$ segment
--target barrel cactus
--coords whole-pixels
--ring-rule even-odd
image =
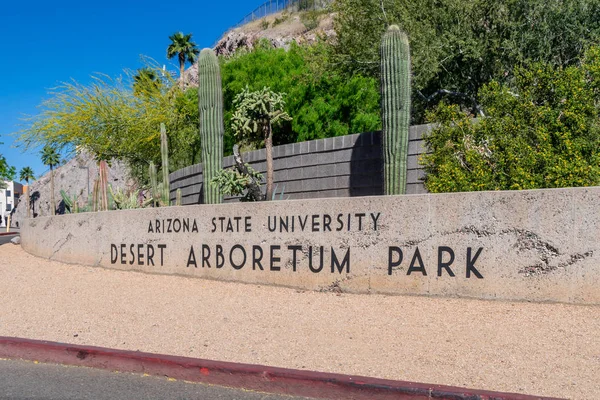
[[[209,184],[222,168],[224,127],[223,118],[223,100],[220,70],[218,60],[214,52],[210,49],[203,49],[200,54],[198,62],[198,85],[200,132],[202,152],[204,187],[204,204],[222,203],[222,196],[217,186]]]
[[[395,25],[391,25],[383,36],[381,47],[381,84],[382,124],[383,128],[382,135],[384,170],[384,191],[386,195],[401,194],[406,193],[407,165],[411,103],[410,52],[408,36]]]

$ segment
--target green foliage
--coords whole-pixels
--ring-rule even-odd
[[[252,180],[262,182],[263,176],[247,164],[245,164],[249,174],[243,174],[233,167],[223,169],[210,181],[212,185],[218,187],[219,191],[225,195],[238,196],[242,196],[240,200],[245,202],[252,201],[259,201],[263,199],[255,199],[250,191],[247,190]]]
[[[133,78],[133,94],[136,96],[147,96],[151,97],[159,93],[162,89],[163,82],[158,77],[157,73],[154,69],[147,67],[143,67],[145,68],[138,69],[136,73]]]
[[[170,193],[169,167],[168,148],[168,142],[165,125],[161,124],[160,128],[161,136],[161,145],[162,175],[163,175],[161,199],[164,201],[166,200],[167,205],[169,205]]]
[[[32,168],[28,166],[22,168],[19,174],[19,180],[24,181],[29,185],[29,180],[35,180],[34,172]],[[29,218],[31,213],[30,203],[31,193],[28,187],[26,200],[27,214],[27,218]],[[4,181],[0,181],[0,189],[2,184],[4,184]]]
[[[381,78],[383,137],[383,146],[384,191],[386,195],[404,194],[406,190],[407,166],[411,103],[410,52],[408,37],[396,25],[392,25],[384,35],[381,44]]]
[[[231,121],[232,127],[237,136],[243,141],[262,141],[267,133],[265,129],[269,129],[269,135],[271,127],[275,127],[286,121],[292,120],[284,110],[285,104],[282,93],[278,93],[265,86],[262,90],[252,92],[246,87],[238,95],[234,100],[235,111],[232,116]]]
[[[298,10],[300,11],[311,10],[315,8],[316,4],[316,0],[299,0],[298,3]]]
[[[21,169],[19,173],[19,180],[24,181],[25,181],[28,185],[30,180],[35,180],[35,177],[34,172],[32,168],[28,166],[26,166]]]
[[[109,190],[114,202],[116,210],[131,209],[144,208],[151,204],[153,200],[152,198],[140,200],[141,198],[141,189],[137,189],[128,191],[118,188],[116,190],[112,188],[112,185],[109,185]]]
[[[430,118],[442,122],[442,126],[425,139],[433,153],[422,157],[428,174],[425,183],[428,190],[434,192],[470,191],[483,190],[507,190],[600,185],[600,47],[590,49],[581,65],[562,68],[550,65],[538,64],[528,68],[521,67],[514,69],[515,80],[511,88],[494,81],[483,88],[480,94],[488,116],[474,123],[454,106],[440,105]]]
[[[288,20],[290,16],[289,15],[289,14],[284,11],[280,16],[275,18],[272,24],[272,27],[274,27]]]
[[[319,25],[320,15],[321,17],[322,13],[318,11],[307,11],[300,14],[300,19],[303,24],[306,28],[309,31],[314,29],[318,27]]]
[[[12,166],[9,165],[4,156],[0,154],[0,189],[3,189],[7,187],[5,181],[10,181],[14,179],[16,173],[16,169]],[[33,176],[33,171],[31,171],[31,176]],[[4,144],[1,141],[0,144]]]
[[[591,44],[600,42],[600,0],[435,0],[411,1],[389,0],[336,0],[333,6],[336,16],[334,21],[336,38],[330,60],[349,77],[357,73],[374,77],[379,74],[377,45],[387,26],[394,23],[407,33],[411,41],[414,99],[413,120],[419,122],[424,119],[424,109],[435,105],[443,97],[435,95],[441,89],[446,89],[456,94],[448,99],[471,109],[480,88],[493,80],[509,84],[514,78],[512,73],[515,65],[543,62],[556,66],[574,65],[580,60],[584,49]],[[424,102],[419,92],[429,100]]]
[[[43,147],[41,154],[41,159],[44,165],[48,165],[50,168],[50,197],[51,215],[55,215],[56,209],[55,197],[54,186],[54,174],[53,170],[60,162],[60,155],[54,146],[48,144]]]
[[[275,127],[286,121],[292,120],[285,110],[285,102],[283,99],[283,94],[272,91],[269,87],[265,87],[261,90],[250,92],[247,86],[242,92],[238,94],[234,100],[235,111],[231,120],[232,128],[242,143],[251,143],[264,142],[265,147],[267,176],[266,181],[266,193],[265,198],[270,199],[272,194],[274,174],[272,150],[273,144],[273,140],[272,127]]]
[[[169,36],[171,42],[167,49],[167,58],[171,59],[177,55],[180,67],[180,86],[183,90],[184,84],[184,70],[186,62],[194,63],[198,57],[199,51],[196,44],[192,40],[192,34],[184,35],[181,31]]]
[[[164,182],[157,182],[157,174],[156,167],[152,161],[149,166],[149,174],[151,185],[151,201],[154,207],[165,207],[170,205],[170,193],[168,187],[168,180],[166,186]]]
[[[278,186],[276,183],[271,199],[272,201],[279,200],[284,200],[285,185],[282,186],[281,191],[279,194],[279,199],[277,199],[278,193],[277,195],[278,190]]]
[[[58,149],[64,149],[72,154],[76,148],[87,151],[99,160],[121,159],[128,163],[131,168],[133,177],[143,184],[147,182],[147,166],[149,161],[160,162],[160,124],[164,123],[169,132],[171,168],[178,169],[200,161],[200,141],[196,133],[198,124],[197,95],[193,89],[183,92],[173,86],[174,82],[168,73],[162,78],[162,70],[156,68],[155,73],[161,76],[161,84],[154,89],[139,85],[135,95],[131,89],[131,79],[114,79],[98,76],[92,78],[92,84],[66,83],[53,90],[50,98],[42,103],[42,110],[40,114],[29,119],[27,127],[20,132],[19,143],[27,149],[48,144]]]
[[[260,24],[262,29],[264,30],[268,29],[270,25],[269,21],[265,18],[266,19],[261,20],[261,22]]]
[[[188,34],[184,35],[181,31],[169,36],[170,43],[167,49],[167,58],[172,58],[176,56],[178,57],[179,61],[190,62],[192,63],[196,61],[199,51],[196,44],[192,40],[192,34]]]
[[[149,167],[149,176],[151,188],[151,197],[153,201],[153,206],[158,208],[159,204],[159,199],[161,191],[159,190],[158,186],[156,166],[153,162],[150,162]]]
[[[45,145],[42,150],[41,155],[41,160],[43,164],[48,166],[52,169],[57,166],[60,162],[60,155],[55,147],[50,145]]]
[[[204,179],[209,183],[213,178],[222,168],[224,124],[223,119],[223,96],[220,69],[218,60],[213,50],[209,49],[203,49],[198,64],[198,100],[200,137],[202,142],[202,154]],[[217,189],[207,184],[204,189],[204,204],[217,204],[222,202],[222,197]]]
[[[167,49],[167,58],[172,58],[177,56],[181,62],[182,58],[184,61],[195,62],[199,53],[197,46],[192,40],[192,34],[188,34],[184,35],[181,31],[169,36],[170,43]]]
[[[79,211],[78,199],[77,195],[73,195],[72,199],[65,191],[61,189],[60,194],[63,200],[63,202],[65,206],[65,213],[69,214],[72,213],[78,213]]]
[[[287,52],[283,49],[272,49],[269,43],[261,42],[252,52],[239,54],[229,59],[223,60],[222,67],[225,127],[224,148],[230,150],[235,142],[234,133],[230,123],[234,108],[233,103],[234,97],[247,86],[252,92],[269,86],[273,91],[285,93],[286,111],[293,119],[273,128],[273,138],[276,145],[376,130],[380,129],[379,84],[377,79],[356,75],[349,78],[341,75],[327,65],[328,45],[321,42],[311,46],[300,46],[293,44]]]

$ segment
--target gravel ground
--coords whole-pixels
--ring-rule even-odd
[[[184,277],[151,275],[64,264],[30,256],[17,245],[0,245],[0,336],[10,336],[237,362],[460,386],[472,388],[584,399],[600,399],[600,307],[438,298],[320,293],[283,288],[219,282]]]

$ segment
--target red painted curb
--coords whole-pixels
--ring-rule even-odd
[[[328,399],[363,400],[371,399],[450,400],[556,400],[551,398],[476,390],[447,386],[389,380],[365,377],[286,369],[257,365],[233,363],[121,350],[6,337],[0,337],[0,357],[88,367],[125,372],[142,373],[202,383],[274,393]]]
[[[0,232],[0,236],[16,235],[20,235],[20,232]]]

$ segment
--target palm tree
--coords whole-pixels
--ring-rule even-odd
[[[53,168],[59,164],[60,160],[60,155],[54,147],[50,145],[45,145],[41,153],[41,159],[44,165],[49,165],[51,174],[51,210],[52,215],[55,215],[56,206],[55,202],[54,189],[54,181]]]
[[[194,63],[198,57],[199,51],[196,44],[191,41],[192,34],[184,35],[181,31],[169,36],[171,43],[167,49],[167,57],[171,59],[176,56],[178,56],[180,67],[180,84],[182,91],[184,87],[184,70],[186,62]]]
[[[27,212],[27,218],[30,218],[30,194],[29,181],[31,180],[35,180],[34,172],[31,167],[27,166],[28,167],[23,167],[20,172],[20,180],[22,181],[26,181],[28,187],[27,190],[26,202]]]

